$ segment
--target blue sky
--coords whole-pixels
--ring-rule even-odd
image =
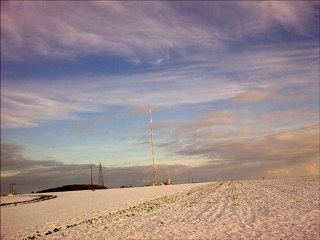
[[[4,187],[11,181],[18,182],[23,191],[86,181],[88,164],[103,164],[108,186],[113,187],[131,183],[138,185],[148,184],[152,179],[149,133],[148,105],[152,106],[155,135],[156,162],[160,181],[170,170],[176,182],[184,182],[192,175],[200,181],[268,176],[314,175],[319,173],[319,1],[209,2],[205,1],[167,2],[122,2],[106,1],[88,2],[13,1],[1,3],[1,176]],[[265,140],[251,143],[225,146],[228,144],[301,128],[312,125],[304,131],[292,132]],[[74,169],[74,174],[67,179],[65,169]]]

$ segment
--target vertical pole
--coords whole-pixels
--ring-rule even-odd
[[[103,177],[102,166],[100,162],[101,170],[101,186],[105,187],[104,186],[104,181]]]
[[[154,138],[153,134],[152,119],[152,111],[150,105],[149,107],[149,114],[150,122],[150,126],[151,136],[150,134],[151,142],[152,157],[153,163],[153,186],[157,185],[156,184],[156,178],[155,165],[154,148]]]
[[[98,181],[98,185],[101,185],[101,162],[99,165],[99,174]]]
[[[91,189],[93,189],[93,184],[92,171],[92,167],[94,166],[90,165],[91,171]]]
[[[16,184],[12,183],[10,185],[10,194],[15,195],[15,186],[14,185]]]

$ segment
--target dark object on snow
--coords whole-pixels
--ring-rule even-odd
[[[4,207],[9,206],[15,205],[14,206],[25,204],[37,202],[53,199],[57,197],[58,196],[48,195],[41,195],[36,198],[30,200],[17,202],[5,203],[0,204],[1,208],[3,205]]]
[[[60,187],[47,189],[40,191],[36,192],[39,193],[56,192],[72,191],[89,190],[103,189],[107,189],[107,187],[93,184],[94,185],[88,184],[76,184],[72,185],[67,185]]]

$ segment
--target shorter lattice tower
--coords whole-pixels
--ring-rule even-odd
[[[166,183],[167,185],[171,185],[171,178],[169,173],[168,171]]]
[[[104,180],[103,179],[102,166],[100,162],[99,167],[99,179],[98,183],[100,186],[104,186]]]

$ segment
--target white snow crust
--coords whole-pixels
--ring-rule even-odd
[[[55,193],[58,197],[52,200],[11,207],[1,208],[1,239],[130,239],[276,239],[320,239],[319,228],[320,214],[319,183],[319,177],[301,177],[299,178],[251,180],[218,182],[202,184],[193,184],[123,189],[113,189],[94,191]]]
[[[13,195],[11,196],[1,196],[0,199],[1,204],[5,203],[9,203],[20,202],[32,200],[36,198],[36,196],[20,195]]]

